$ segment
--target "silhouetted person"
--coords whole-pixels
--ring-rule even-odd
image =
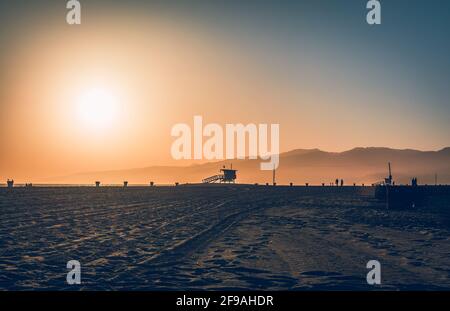
[[[339,184],[339,179],[336,179],[335,181],[335,185],[338,186]]]
[[[344,180],[342,179],[341,179],[340,184],[341,188],[344,184]]]
[[[7,187],[9,188],[13,188],[14,182],[14,180],[9,180],[8,178],[7,183]]]

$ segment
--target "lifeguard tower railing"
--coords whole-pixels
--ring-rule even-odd
[[[223,182],[224,178],[224,175],[213,175],[215,176],[211,176],[202,180],[203,183],[210,183],[219,182]]]

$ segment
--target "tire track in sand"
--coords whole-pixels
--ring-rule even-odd
[[[259,210],[269,207],[273,207],[277,204],[277,200],[268,200],[266,197],[258,200],[254,200],[250,203],[244,204],[240,203],[240,210],[225,217],[220,221],[201,232],[169,249],[166,250],[157,255],[143,261],[139,264],[149,264],[155,267],[170,267],[182,263],[183,261],[190,260],[195,257],[195,253],[200,253],[201,250],[206,248],[210,243],[224,235],[229,230],[253,212]],[[236,204],[235,200],[219,204],[217,207],[223,206],[223,208],[231,204]]]

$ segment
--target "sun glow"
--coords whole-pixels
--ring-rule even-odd
[[[118,97],[110,90],[99,88],[93,88],[81,94],[76,103],[78,121],[85,127],[92,129],[104,129],[113,127],[117,122],[120,115],[120,103]]]

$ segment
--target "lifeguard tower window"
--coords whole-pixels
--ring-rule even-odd
[[[230,182],[234,183],[236,178],[236,170],[230,169],[221,169],[221,171],[223,174],[223,182]]]

